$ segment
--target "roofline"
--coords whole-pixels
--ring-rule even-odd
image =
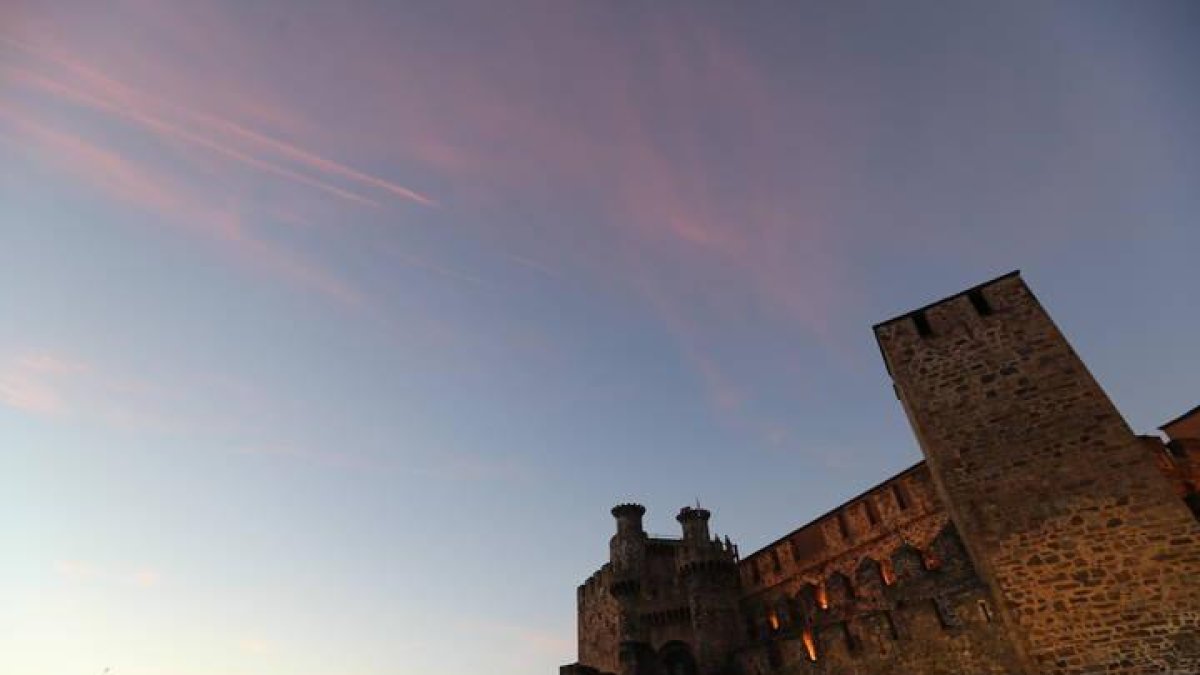
[[[873,331],[883,326],[908,317],[919,312],[925,311],[933,307],[1006,279],[1020,275],[1020,270],[1014,270],[955,293],[915,309],[906,312],[875,324],[871,327]]]
[[[882,488],[889,483],[897,479],[915,472],[926,464],[925,459],[914,464],[852,497],[846,499],[833,508],[789,532],[783,536],[765,545],[753,552],[741,557],[740,562],[745,562],[786,541],[798,533],[837,513],[841,509],[873,492]]]
[[[1179,422],[1188,417],[1200,412],[1200,404],[1191,409],[1164,423],[1157,428],[1161,431],[1165,431],[1167,427]]]

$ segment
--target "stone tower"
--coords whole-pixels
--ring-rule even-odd
[[[710,511],[700,508],[683,507],[676,518],[683,530],[683,543],[677,562],[679,576],[683,583],[690,611],[697,669],[700,675],[718,675],[727,671],[731,652],[739,643],[741,636],[738,611],[739,589],[739,577],[735,552],[732,547],[710,538],[708,523]]]
[[[639,504],[621,504],[610,510],[617,523],[617,531],[610,540],[610,562],[613,577],[609,591],[618,604],[618,627],[620,675],[637,675],[645,670],[648,657],[648,636],[640,619],[639,599],[641,592],[641,584],[645,569],[647,542],[648,538],[641,522],[646,508]]]
[[[959,294],[875,326],[874,330],[894,385],[925,456],[939,494],[988,586],[1026,674],[1145,673],[1200,673],[1200,526],[1141,448],[1134,434],[1016,271]]]

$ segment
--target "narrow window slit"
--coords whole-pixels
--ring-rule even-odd
[[[913,321],[919,336],[924,337],[930,336],[933,333],[927,317],[924,311],[913,312],[912,317]]]

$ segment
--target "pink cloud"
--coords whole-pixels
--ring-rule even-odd
[[[362,195],[294,171],[271,160],[271,154],[317,172],[388,192],[392,195],[427,206],[435,204],[431,198],[399,184],[353,168],[299,146],[251,129],[233,120],[189,106],[184,106],[134,88],[83,63],[72,55],[45,45],[34,45],[0,33],[0,41],[58,67],[75,80],[71,83],[22,69],[9,68],[10,78],[77,104],[89,106],[138,124],[152,132],[194,144],[262,171],[362,204],[377,205],[377,202]],[[234,146],[233,141],[243,142],[241,147]]]
[[[57,415],[67,411],[64,389],[68,388],[71,380],[90,370],[90,365],[43,352],[23,356],[0,362],[0,403],[28,414],[42,416]]]
[[[98,425],[120,431],[166,433],[189,427],[188,421],[194,421],[193,402],[188,396],[194,388],[177,386],[173,382],[149,381],[118,369],[99,365],[45,350],[32,350],[23,354],[0,358],[0,404],[36,416],[51,416],[60,421]],[[211,429],[220,428],[220,421],[207,420],[191,425]]]
[[[52,415],[62,412],[64,406],[60,395],[51,384],[33,378],[29,375],[18,372],[0,372],[0,402],[9,407],[34,415]]]
[[[311,177],[264,159],[255,156],[217,140],[192,131],[156,115],[144,112],[129,103],[96,96],[53,79],[24,69],[10,67],[0,67],[0,71],[10,80],[52,95],[69,102],[112,114],[162,136],[195,145],[259,170],[361,205],[378,206],[378,202],[360,194]]]
[[[635,294],[659,316],[713,407],[732,415],[747,409],[738,364],[729,360],[710,327],[759,321],[765,331],[815,337],[835,346],[831,326],[854,295],[843,268],[844,243],[825,213],[827,190],[783,174],[798,153],[818,177],[838,172],[840,159],[825,140],[838,130],[818,91],[787,103],[745,46],[683,14],[647,12],[634,34],[612,41],[581,29],[605,9],[552,5],[531,24],[495,11],[485,45],[446,53],[434,32],[399,35],[369,9],[347,14],[319,14],[263,41],[256,37],[274,17],[246,16],[227,3],[172,6],[139,0],[121,5],[148,37],[120,45],[94,44],[82,29],[24,33],[47,36],[32,53],[71,90],[119,103],[121,111],[148,114],[259,160],[276,162],[373,197],[392,196],[425,204],[426,195],[330,157],[351,157],[361,166],[421,167],[448,197],[438,200],[476,224],[460,233],[489,243],[499,259],[552,276],[593,275],[604,285]],[[559,228],[490,230],[495,209],[517,201],[533,212],[578,214],[580,222]],[[448,266],[389,251],[392,260],[458,280],[479,282]],[[291,66],[310,57],[319,44],[319,74],[296,79]],[[227,228],[231,242],[253,234]],[[266,126],[255,124],[254,108],[262,108]],[[455,330],[438,325],[432,331],[457,338]],[[194,91],[204,91],[213,101],[197,100]],[[52,52],[45,44],[73,45]],[[412,331],[407,320],[396,332]]]
[[[257,269],[291,281],[303,288],[314,290],[350,306],[359,306],[363,300],[359,293],[324,269],[249,232],[235,213],[215,208],[194,192],[150,167],[135,163],[123,155],[77,136],[55,129],[36,120],[34,115],[0,101],[0,119],[48,151],[51,161],[83,181],[90,183],[109,195],[129,204],[164,217],[166,221],[181,224],[222,244]]]

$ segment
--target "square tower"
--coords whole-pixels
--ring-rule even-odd
[[[1012,273],[873,327],[884,360],[942,498],[997,606],[1028,674],[1141,673],[1200,672],[1200,526],[1140,446],[1136,437],[1017,272]]]

